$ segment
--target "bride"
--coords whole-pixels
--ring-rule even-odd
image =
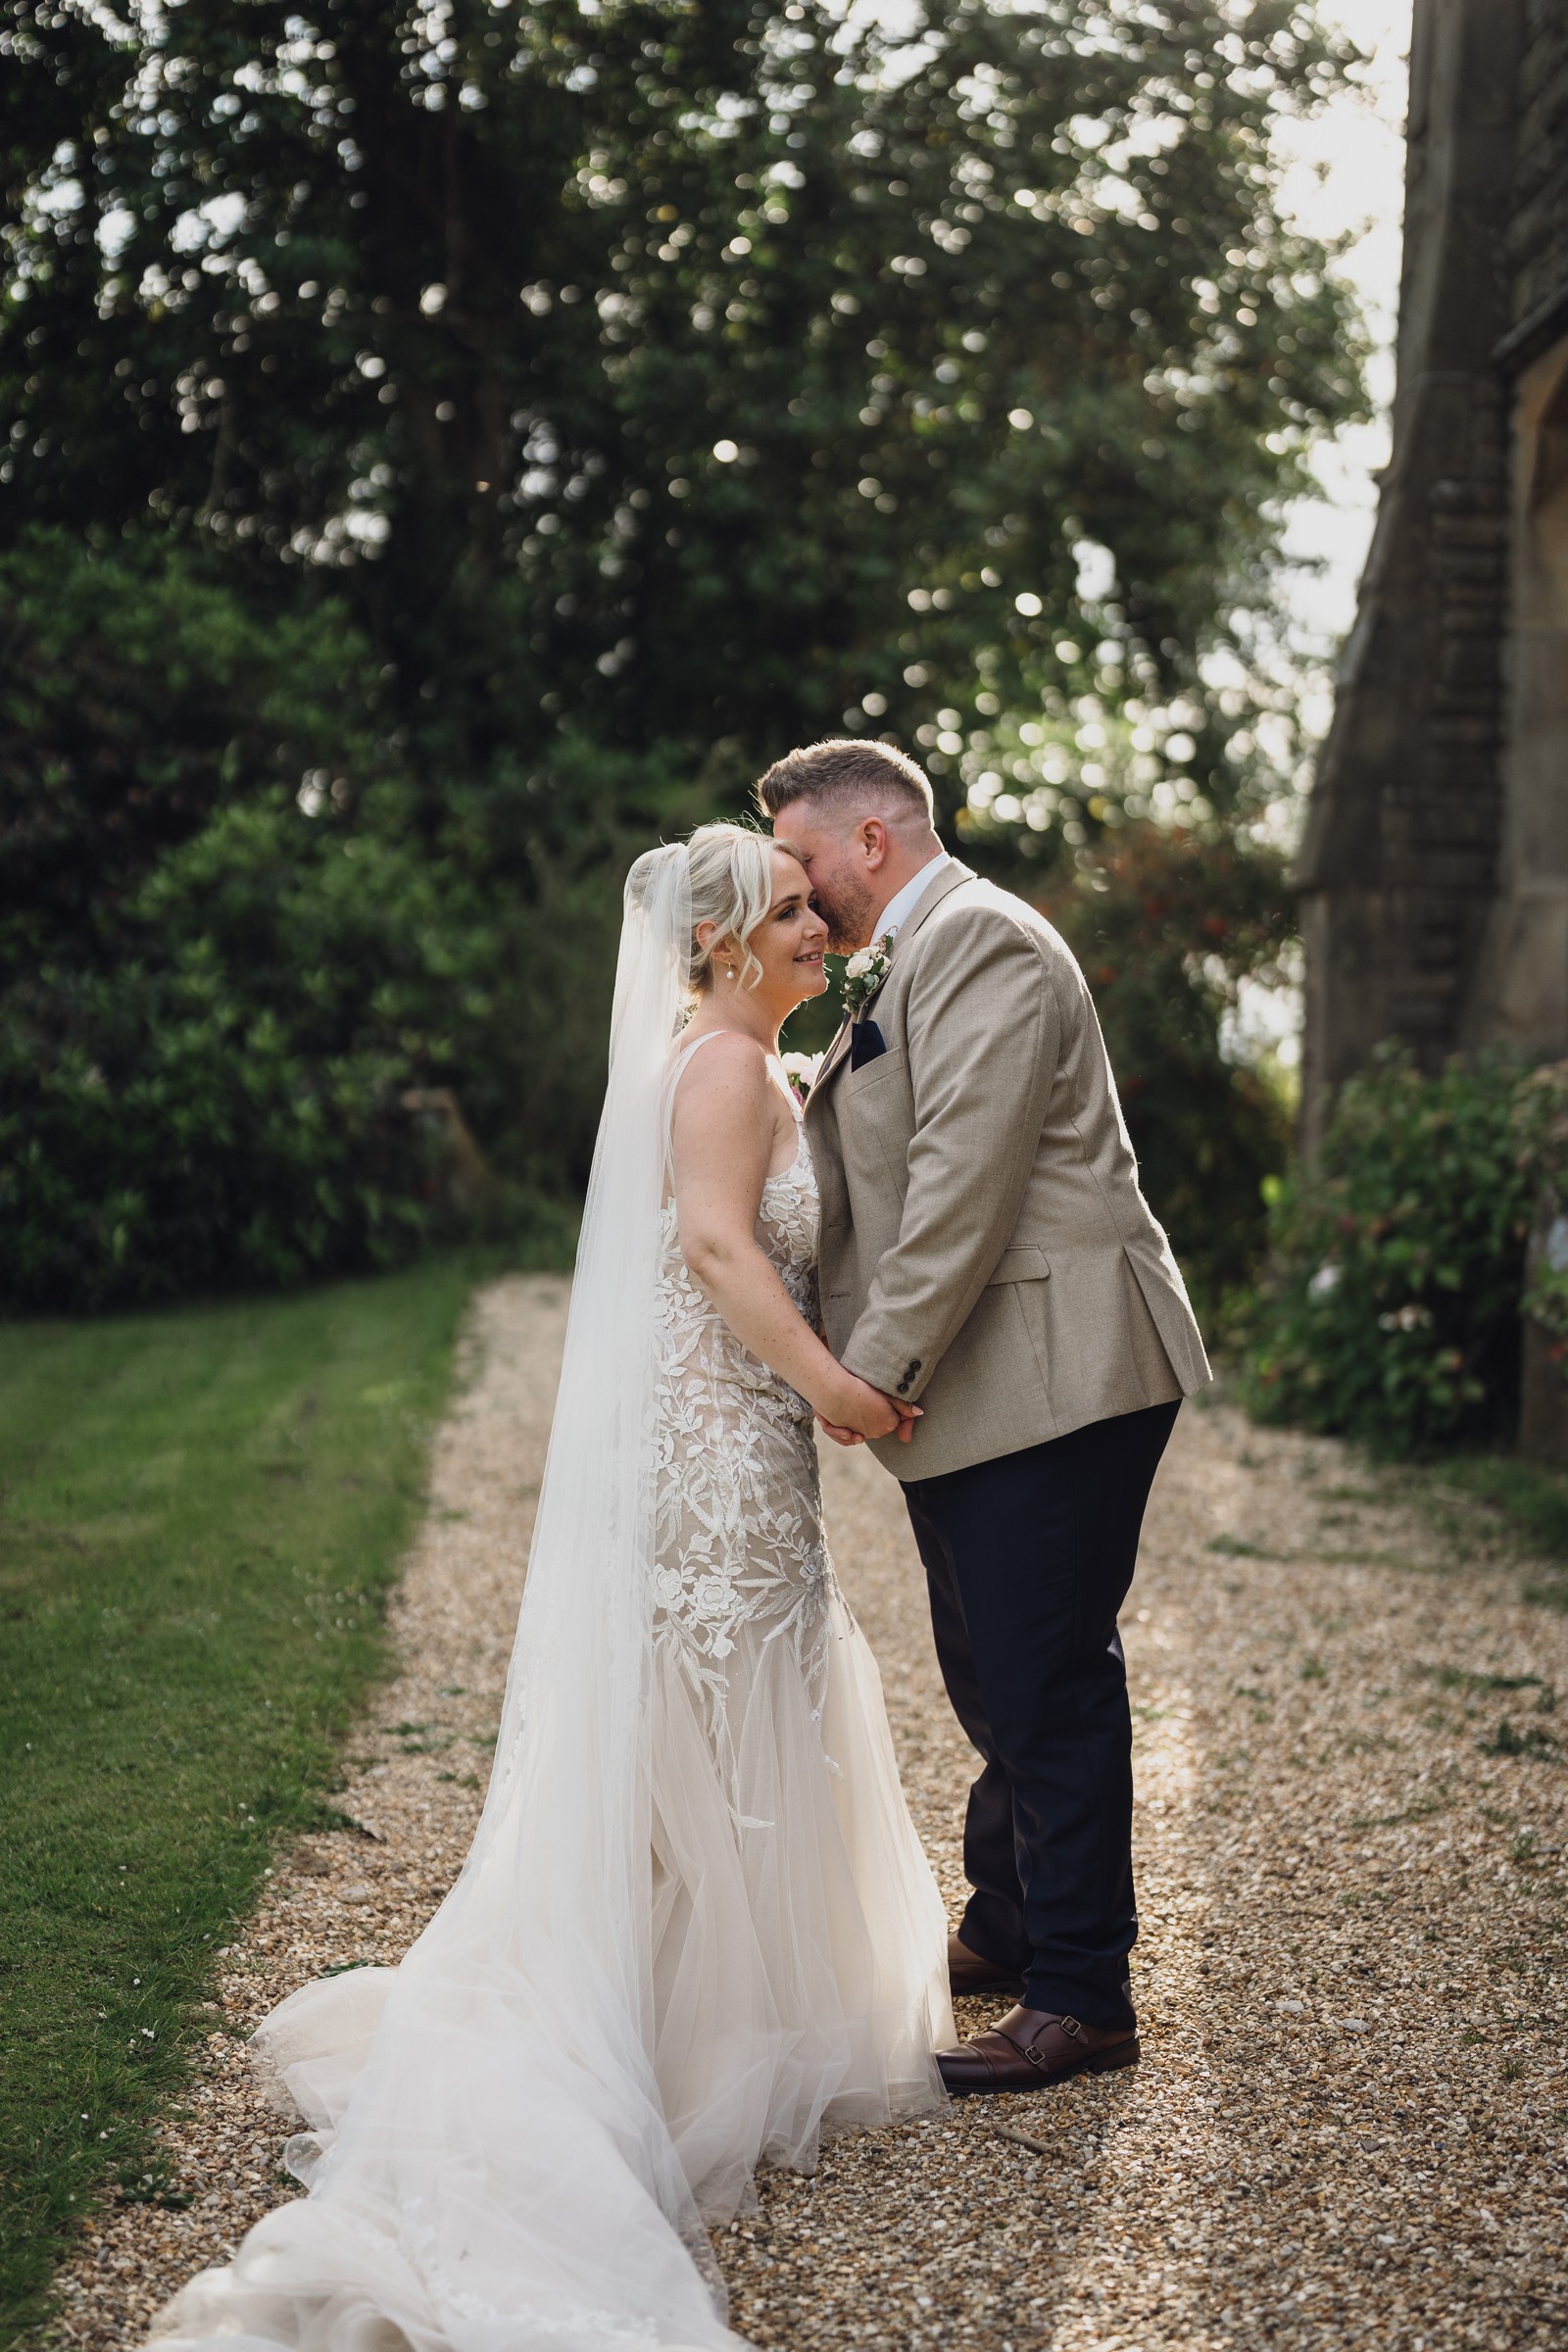
[[[811,1414],[847,1444],[907,1432],[910,1419],[837,1363],[816,1334],[816,1186],[799,1111],[776,1056],[778,1025],[799,1001],[822,993],[825,933],[796,860],[759,834],[720,824],[639,858],[627,882],[606,1101],[587,1201],[557,1409],[491,1784],[465,1871],[400,1969],[354,1971],[302,1988],[257,2034],[258,2054],[307,2123],[285,2157],[311,2193],[264,2218],[227,2268],[195,2278],[160,2317],[158,2343],[224,2352],[609,2352],[609,2347],[736,2347],[704,2228],[745,2206],[759,2161],[809,2170],[822,2132],[933,2110],[944,2102],[932,2052],[952,2039],[944,1910],[902,1796],[875,1664],[839,1592],[823,1540]]]

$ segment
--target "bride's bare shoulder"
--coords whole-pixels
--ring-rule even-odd
[[[772,1098],[778,1091],[769,1078],[766,1053],[759,1042],[731,1029],[707,1033],[690,1053],[676,1084],[673,1108],[676,1129],[700,1123],[707,1132],[750,1130],[772,1124]]]

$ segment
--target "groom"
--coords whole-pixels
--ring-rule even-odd
[[[1078,964],[1038,912],[942,852],[925,774],[897,749],[849,739],[792,752],[757,787],[777,838],[802,860],[836,952],[868,951],[858,1008],[824,1059],[806,1112],[821,1190],[820,1282],[827,1341],[847,1366],[897,1402],[921,1404],[908,1446],[885,1439],[874,1449],[901,1480],[927,1578],[939,1659],[952,1704],[985,1766],[969,1796],[963,1861],[973,1890],[949,1957],[955,1992],[1012,1991],[1019,1999],[994,2027],[938,2059],[952,2092],[1020,2090],[1135,2062],[1140,2053],[1127,1966],[1137,1928],[1131,1863],[1131,1731],[1117,1615],[1133,1578],[1143,1508],[1182,1398],[1210,1378],[1202,1345],[1165,1236],[1145,1202],[1097,1019]]]

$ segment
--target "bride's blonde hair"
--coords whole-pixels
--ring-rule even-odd
[[[776,845],[765,835],[735,823],[719,822],[696,828],[688,842],[692,934],[689,964],[690,986],[694,995],[706,993],[713,984],[713,951],[728,941],[739,951],[738,980],[742,986],[755,987],[763,969],[750,949],[749,940],[767,913],[772,898],[771,858]],[[716,925],[707,947],[699,945],[696,929],[706,921]]]

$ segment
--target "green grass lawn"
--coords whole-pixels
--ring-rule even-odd
[[[384,1661],[383,1603],[417,1514],[428,1431],[447,1394],[454,1337],[475,1268],[453,1260],[282,1299],[217,1304],[99,1321],[0,1326],[0,2345],[41,2318],[51,2272],[74,2226],[101,2193],[160,2194],[144,2127],[182,2079],[213,1948],[254,1903],[271,1833],[323,1820],[336,1741]]]

